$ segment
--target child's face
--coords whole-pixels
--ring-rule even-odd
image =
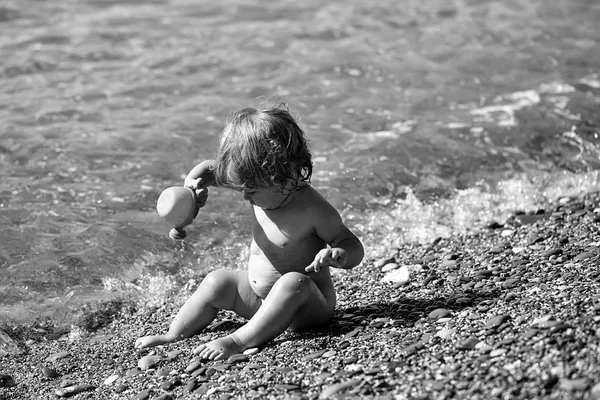
[[[244,199],[248,201],[253,205],[255,205],[263,209],[275,209],[279,207],[291,196],[291,192],[284,190],[283,193],[278,185],[265,187],[251,188],[243,190]]]

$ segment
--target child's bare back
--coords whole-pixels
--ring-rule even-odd
[[[136,347],[141,348],[171,342],[194,335],[210,324],[220,309],[232,310],[250,321],[232,334],[201,345],[193,351],[203,358],[219,359],[266,343],[287,329],[304,330],[323,324],[333,315],[336,296],[328,267],[352,268],[362,261],[363,253],[362,243],[344,224],[338,212],[309,183],[312,165],[304,136],[287,111],[279,109],[264,110],[246,109],[234,115],[223,133],[217,159],[203,162],[192,169],[186,178],[185,184],[196,191],[198,205],[202,207],[207,199],[207,186],[227,187],[240,191],[252,206],[252,236],[251,251],[247,270],[239,271],[220,270],[211,272],[181,308],[171,325],[167,334],[146,336],[136,340]],[[260,146],[267,154],[254,154]],[[258,160],[272,160],[272,166]],[[249,147],[244,141],[254,141]],[[247,147],[251,148],[253,153],[247,152]],[[255,126],[268,127],[261,130]]]

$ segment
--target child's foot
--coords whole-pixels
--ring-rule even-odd
[[[166,335],[151,335],[138,338],[135,343],[135,348],[140,349],[157,346],[162,344],[174,342],[174,339]]]
[[[231,336],[224,336],[226,337],[219,338],[203,344],[197,347],[192,351],[202,359],[217,360],[230,357],[232,355],[237,354],[242,352]]]

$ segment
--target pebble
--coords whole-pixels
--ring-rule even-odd
[[[381,268],[381,272],[382,272],[386,273],[399,268],[399,265],[396,263],[388,263]]]
[[[161,356],[153,355],[149,355],[142,357],[138,362],[138,367],[143,371],[147,370],[153,367],[159,363],[162,359],[162,357]]]
[[[428,314],[428,318],[431,319],[437,319],[447,317],[451,315],[450,311],[444,308],[437,308],[432,311]]]
[[[55,394],[59,397],[68,397],[73,396],[79,393],[86,391],[95,390],[96,386],[88,384],[82,384],[78,385],[72,386],[61,388],[55,390]]]
[[[105,379],[104,384],[107,385],[111,385],[116,381],[119,379],[119,375],[115,374],[112,375]]]
[[[561,380],[560,384],[561,388],[567,391],[585,391],[589,387],[590,383],[588,379],[584,378],[579,378],[581,379],[567,379]]]
[[[456,332],[456,330],[454,329],[443,329],[439,331],[438,331],[435,336],[445,339],[452,337]]]
[[[334,395],[339,392],[350,388],[355,386],[362,381],[358,379],[353,379],[355,380],[351,380],[327,386],[322,390],[320,397],[325,398]]]
[[[185,353],[181,350],[172,350],[174,351],[170,351],[167,355],[167,357],[169,360],[173,360],[177,358],[182,354]]]
[[[256,348],[251,348],[247,349],[242,353],[247,356],[251,356],[258,353],[260,350],[261,349],[254,347]]]
[[[48,362],[54,362],[60,359],[68,357],[71,355],[69,352],[58,352],[60,353],[55,353],[47,357],[46,360]]]
[[[195,360],[189,364],[185,369],[186,372],[190,373],[194,371],[204,364],[203,363],[203,362],[199,360]]]
[[[489,330],[497,328],[510,319],[510,316],[507,314],[502,314],[495,316],[488,320],[485,325],[485,329]]]
[[[184,395],[189,394],[194,391],[198,383],[196,379],[191,379],[185,386],[183,390],[183,393]]]
[[[228,363],[235,363],[239,362],[246,361],[248,360],[248,356],[244,354],[240,353],[241,354],[235,354],[230,356],[227,360]]]
[[[479,342],[480,341],[476,338],[473,337],[466,339],[459,343],[458,345],[458,349],[465,350],[470,350],[475,348],[475,347]]]
[[[146,389],[136,395],[133,399],[136,400],[145,400],[149,399],[151,395],[151,391],[148,389]]]
[[[579,261],[587,259],[593,257],[595,254],[591,252],[583,252],[574,257],[575,262],[576,261]]]
[[[45,377],[53,379],[59,376],[59,374],[53,369],[46,366],[45,365],[42,369],[42,372]]]
[[[1,374],[0,372],[0,388],[3,387],[11,387],[16,385],[15,381],[14,381],[13,377],[7,374]]]
[[[303,361],[308,361],[321,357],[327,350],[328,349],[324,349],[316,352],[311,353],[304,356],[302,358]]]
[[[128,388],[128,386],[124,384],[119,384],[115,387],[114,391],[117,393],[121,393],[127,390]]]
[[[491,358],[499,357],[500,356],[506,353],[508,350],[504,348],[499,348],[491,350],[489,354]]]
[[[440,380],[433,379],[429,379],[422,382],[425,386],[430,388],[436,391],[440,391],[444,389],[445,387],[445,382]]]

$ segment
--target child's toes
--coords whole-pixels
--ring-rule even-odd
[[[194,355],[199,355],[202,351],[206,349],[206,345],[205,344],[201,344],[203,345],[198,346],[192,350]]]

